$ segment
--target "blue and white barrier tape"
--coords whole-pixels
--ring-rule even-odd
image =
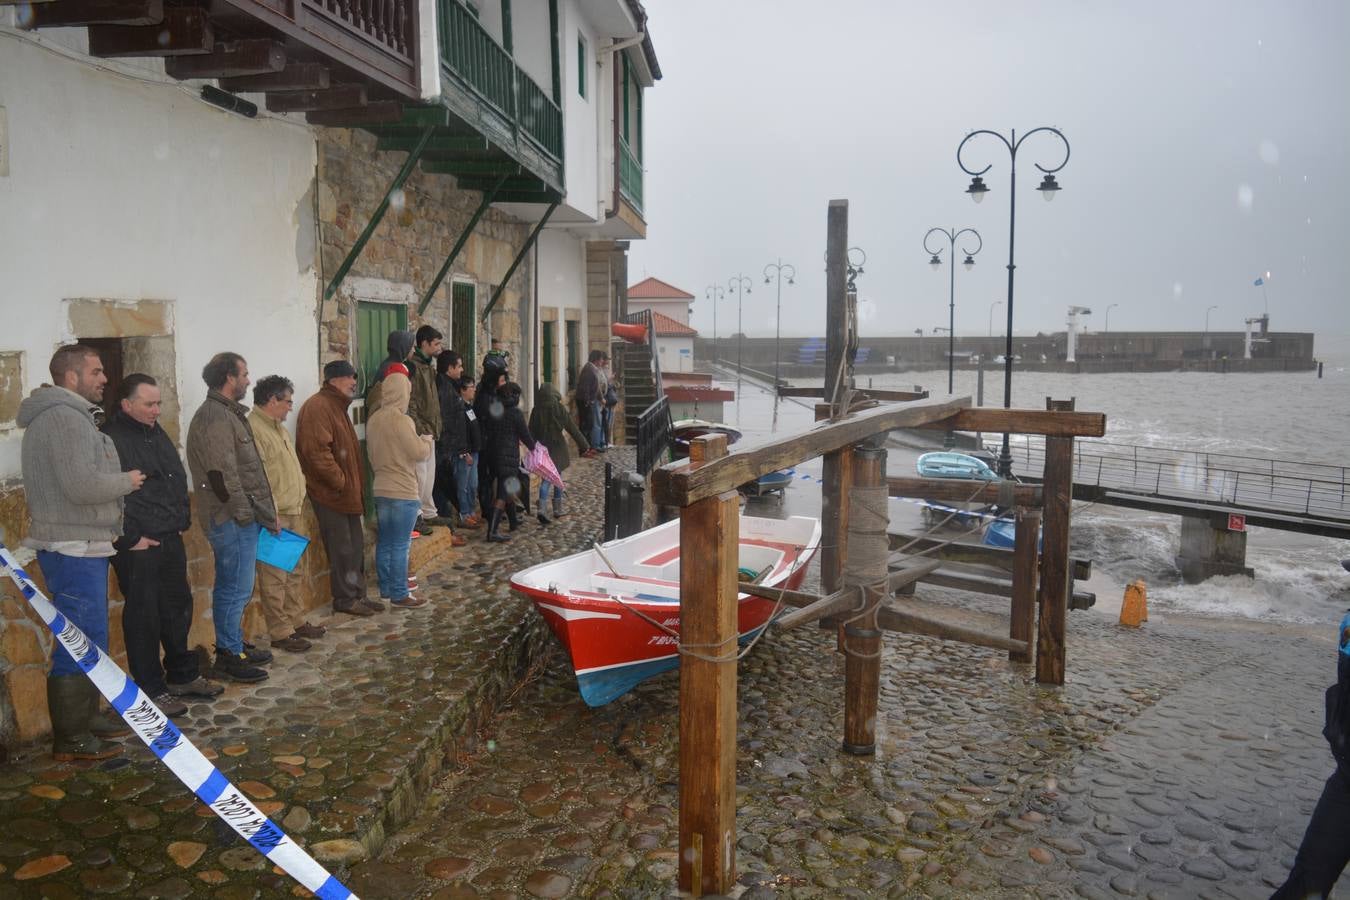
[[[0,568],[14,580],[24,597],[126,723],[179,780],[261,854],[322,900],[347,900],[356,896],[272,822],[184,737],[179,729],[114,661],[99,650],[81,630],[60,613],[38,589],[6,547],[0,543]]]

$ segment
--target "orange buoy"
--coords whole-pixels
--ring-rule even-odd
[[[1120,613],[1119,624],[1131,627],[1139,627],[1141,623],[1148,621],[1146,593],[1146,584],[1141,580],[1137,580],[1126,586]]]
[[[630,323],[616,322],[611,325],[612,334],[630,343],[639,344],[645,344],[647,339],[647,329],[645,325],[640,323]]]

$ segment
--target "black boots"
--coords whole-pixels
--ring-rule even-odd
[[[83,673],[73,675],[49,676],[47,680],[47,696],[53,736],[53,758],[58,761],[85,760],[101,760],[122,754],[122,745],[97,738],[89,729],[90,719],[97,709],[98,697],[97,689]]]
[[[506,512],[509,524],[509,530],[513,532],[519,529],[522,523],[519,515],[519,511],[514,503],[508,501]]]
[[[550,524],[551,520],[541,510],[536,517],[540,524],[545,526]]]
[[[503,509],[494,506],[490,509],[486,539],[487,542],[498,543],[509,542],[510,537],[498,533],[503,516]]]

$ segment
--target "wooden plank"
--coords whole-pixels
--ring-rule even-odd
[[[945,420],[924,423],[915,427],[931,430],[948,430],[972,432],[1002,432],[1067,437],[1102,437],[1105,433],[1106,418],[1104,413],[1056,411],[981,407],[964,409]]]
[[[766,473],[788,467],[855,443],[873,435],[946,417],[971,403],[969,397],[951,399],[918,401],[912,403],[888,405],[850,416],[833,423],[820,423],[808,431],[777,436],[755,445],[740,446],[726,457],[701,466],[682,462],[668,464],[656,470],[653,479],[653,498],[657,504],[683,507],[753,480]]]
[[[184,54],[206,54],[214,48],[215,43],[208,13],[205,9],[196,7],[174,7],[165,9],[162,22],[149,26],[94,25],[87,28],[89,55],[106,58],[136,56],[151,56],[166,57]]]
[[[1069,573],[1068,569],[1073,461],[1073,437],[1049,437],[1046,442],[1043,484],[1044,490],[1042,553],[1038,593],[1039,617],[1036,659],[1036,679],[1039,683],[1063,685],[1065,677],[1065,645]]]
[[[778,397],[798,397],[821,398],[825,396],[823,387],[796,387],[780,385],[778,389]]]
[[[188,56],[171,57],[165,61],[165,73],[177,79],[205,79],[248,76],[276,73],[284,70],[286,61],[285,48],[281,43],[266,39],[251,39],[216,44],[211,53]]]
[[[280,71],[263,74],[223,78],[218,82],[221,89],[233,93],[254,93],[276,91],[320,90],[330,88],[330,70],[324,65],[316,63],[291,63],[284,66]]]
[[[859,388],[856,393],[870,400],[897,402],[905,402],[929,398],[929,391],[898,391],[867,388]]]
[[[908,554],[930,550],[936,557],[950,562],[997,567],[1009,573],[1014,571],[1013,549],[976,544],[958,543],[945,543],[939,539],[893,532],[889,536],[890,547],[895,550],[908,544],[909,548],[903,553],[892,553],[890,561],[891,565],[904,565],[909,558]],[[1071,572],[1074,579],[1085,580],[1091,577],[1091,560],[1071,559]]]
[[[1038,510],[1018,509],[1016,517],[1009,638],[1027,645],[1027,651],[1009,651],[1009,658],[1011,662],[1031,663],[1030,645],[1035,629],[1037,580],[1038,574],[1038,543],[1041,517]]]
[[[340,109],[363,106],[367,103],[366,90],[364,85],[354,84],[334,85],[326,90],[309,90],[268,93],[266,100],[266,106],[269,111],[279,113]]]
[[[814,621],[834,613],[844,614],[859,607],[858,591],[853,588],[847,587],[783,615],[774,620],[774,627],[785,630]],[[940,560],[925,560],[904,569],[892,572],[887,576],[889,592],[915,582],[939,568],[942,564]],[[740,589],[746,593],[745,583],[741,582]],[[768,588],[766,595],[773,590]]]
[[[737,576],[739,533],[739,500],[732,490],[681,509],[680,540],[683,555],[699,564],[680,567],[681,644],[697,646],[697,655],[683,654],[680,667],[679,742],[679,887],[683,892],[725,894],[735,885],[735,805],[737,634]],[[706,464],[726,453],[726,435],[709,435],[692,441],[690,455]],[[700,657],[728,657],[733,661],[715,662]]]
[[[865,612],[852,615],[843,626],[843,651],[845,655],[844,720],[843,750],[853,755],[871,755],[875,753],[876,718],[879,696],[881,632],[878,626],[877,608],[890,593],[875,586],[887,579],[885,537],[886,521],[876,522],[876,514],[862,514],[862,510],[854,510],[850,517],[849,544],[852,552],[876,561],[870,572],[854,564],[845,571],[845,587],[854,586],[860,593]],[[879,446],[861,445],[853,449],[853,494],[864,497],[873,492],[879,499],[882,517],[887,516],[884,489],[887,452]]]
[[[163,0],[53,0],[33,5],[22,27],[33,29],[49,27],[84,26],[98,24],[138,26],[160,24],[164,18]]]
[[[881,627],[889,630],[933,637],[1001,650],[1027,652],[1027,645],[1022,642],[1016,642],[1006,636],[948,622],[934,616],[921,614],[894,606],[883,606],[879,611],[878,620]]]
[[[999,482],[981,482],[947,479],[892,477],[887,479],[890,497],[922,498],[937,501],[960,502],[997,503],[1002,499]],[[1043,492],[1039,486],[1018,484],[1013,486],[1011,496],[1012,504],[1019,506],[1041,506]]]
[[[351,108],[311,111],[306,113],[306,121],[313,125],[332,127],[352,127],[398,121],[402,113],[402,104],[396,101],[378,101]]]
[[[849,305],[847,293],[849,202],[845,199],[830,200],[827,209],[826,262],[825,378],[822,392],[812,396],[820,396],[829,404],[839,395],[838,386],[841,381],[846,385],[850,383],[854,368],[846,359],[849,330]]]

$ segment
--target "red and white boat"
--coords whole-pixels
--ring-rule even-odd
[[[530,599],[569,653],[582,697],[589,706],[601,706],[621,696],[641,681],[678,666],[677,636],[680,622],[679,573],[681,567],[678,519],[656,527],[576,554],[521,570],[511,577],[512,588]],[[767,570],[759,582],[766,586],[799,587],[820,540],[820,521],[807,517],[776,519],[741,516],[738,563],[742,578],[750,579]],[[775,602],[743,593],[738,595],[738,631],[742,642],[750,639],[764,627],[774,610]]]

